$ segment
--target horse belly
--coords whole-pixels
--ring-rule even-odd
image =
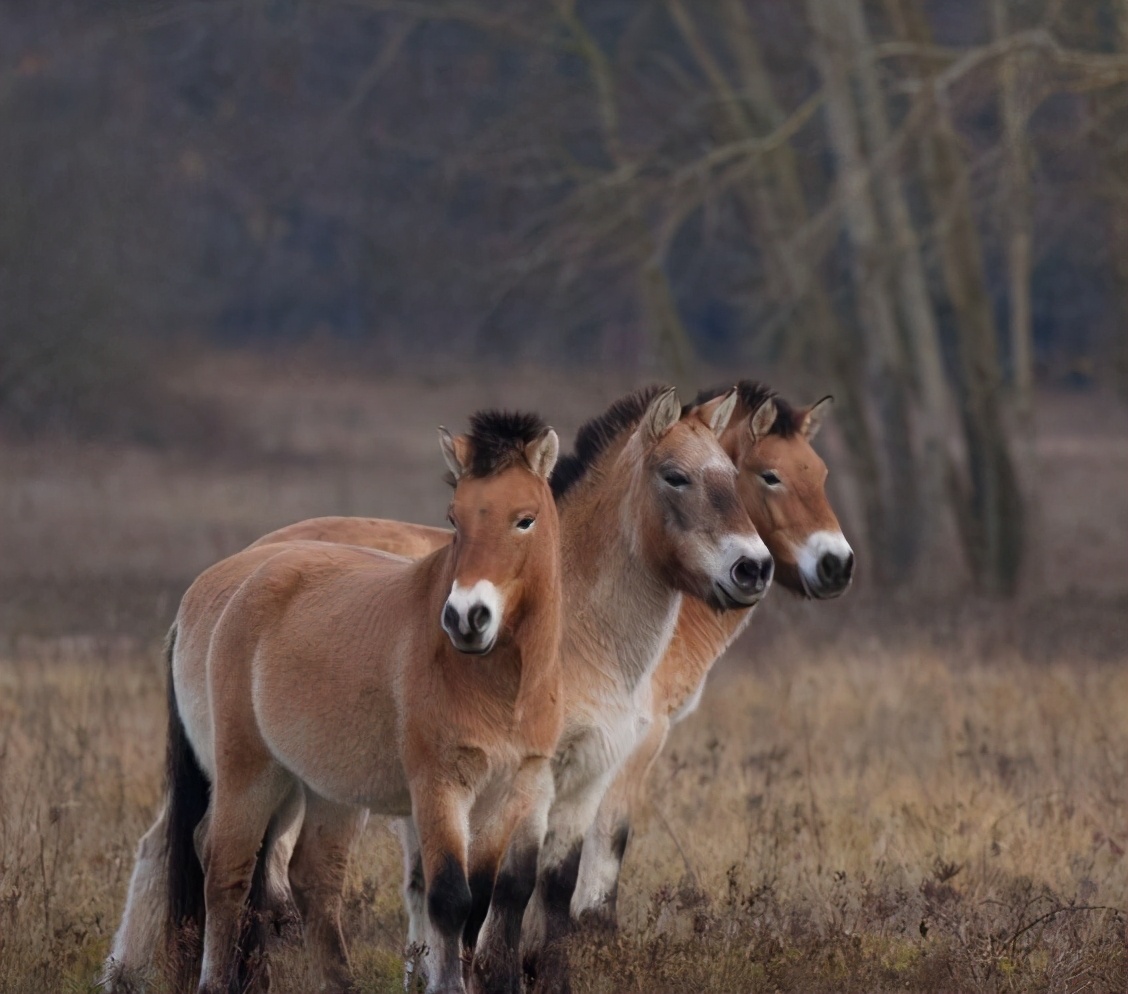
[[[321,681],[317,693],[300,694],[291,686],[288,693],[270,693],[268,683],[256,686],[256,715],[262,736],[278,762],[318,794],[335,802],[365,806],[380,814],[407,815],[411,812],[410,796],[402,759],[400,725],[392,694],[347,687],[334,688],[331,681]]]

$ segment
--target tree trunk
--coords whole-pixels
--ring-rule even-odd
[[[911,435],[908,374],[891,291],[882,259],[887,240],[866,174],[862,127],[853,95],[855,81],[849,69],[859,61],[845,5],[808,0],[807,9],[815,34],[814,59],[824,83],[829,138],[842,180],[847,234],[851,245],[851,263],[871,389],[881,429],[886,514],[885,529],[879,537],[885,578],[893,583],[907,579],[916,559],[920,526],[919,495]]]
[[[940,258],[948,296],[954,312],[962,399],[962,418],[968,461],[966,492],[955,496],[962,504],[963,533],[969,561],[978,585],[989,594],[1012,594],[1016,589],[1024,545],[1023,503],[1009,448],[1002,408],[1003,391],[994,314],[985,278],[980,244],[971,209],[968,179],[957,138],[939,101],[932,102],[934,125],[922,139],[922,171],[927,196],[938,227]],[[910,40],[922,46],[931,45],[931,34],[920,0],[899,0],[902,20]],[[922,63],[920,70],[927,80],[928,65]]]
[[[1122,330],[1128,328],[1128,192],[1123,190],[1122,179],[1128,169],[1128,156],[1121,152],[1119,156],[1114,157],[1112,165],[1120,180],[1115,187],[1119,194],[1110,211],[1114,260],[1118,291],[1122,333],[1115,347],[1116,385],[1123,399],[1128,403],[1128,334]],[[1128,53],[1128,0],[1120,0],[1116,10],[1118,31],[1118,50],[1122,53]]]
[[[692,343],[679,314],[674,293],[657,248],[657,241],[633,192],[629,192],[628,214],[635,231],[638,288],[644,319],[648,322],[656,357],[669,378],[684,392],[696,381],[696,359]],[[556,7],[559,18],[574,39],[580,56],[586,64],[594,86],[603,142],[610,162],[617,170],[628,164],[622,141],[614,69],[594,37],[587,29],[575,8],[575,0],[558,0]]]
[[[924,560],[931,561],[944,537],[940,524],[947,501],[947,438],[951,415],[951,403],[938,332],[917,236],[898,169],[882,168],[874,175],[874,198],[888,236],[890,280],[896,300],[906,353],[918,395],[921,414],[918,425],[921,447],[920,520],[925,523]],[[875,156],[890,143],[891,132],[884,94],[873,58],[873,49],[860,0],[840,0],[843,13],[843,27],[847,30],[858,69],[858,107],[869,157]]]
[[[1027,112],[1023,105],[1020,76],[1025,57],[1018,53],[1011,52],[1004,55],[1000,64],[1000,104],[1004,144],[1003,191],[1009,310],[1009,332],[1015,408],[1025,426],[1031,415],[1033,380],[1032,326],[1030,300],[1031,256],[1031,204],[1025,135]],[[991,0],[992,27],[996,40],[1003,40],[1008,34],[1006,0]]]

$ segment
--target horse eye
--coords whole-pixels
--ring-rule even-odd
[[[668,471],[663,474],[663,480],[669,485],[677,489],[688,487],[691,481],[687,475],[677,471]]]
[[[535,517],[527,516],[518,521],[516,527],[523,531],[529,530],[535,522]]]
[[[760,474],[761,479],[768,485],[773,487],[780,485],[781,481],[777,474],[772,471],[766,471]]]

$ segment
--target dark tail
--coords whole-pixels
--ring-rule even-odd
[[[167,916],[172,940],[173,971],[178,989],[190,989],[199,966],[205,919],[205,873],[196,851],[195,832],[207,812],[210,796],[209,783],[188,741],[177,705],[171,669],[177,631],[175,624],[170,630],[165,649],[168,672],[168,707],[169,715],[166,771],[168,807],[166,848],[168,888]],[[242,994],[252,988],[263,965],[263,953],[267,936],[266,891],[266,862],[268,854],[264,846],[256,861],[239,939],[239,950],[228,984],[229,994]]]
[[[170,630],[165,645],[168,686],[168,727],[166,769],[167,821],[166,851],[168,890],[167,916],[174,970],[181,987],[191,984],[190,975],[199,956],[204,922],[204,872],[196,852],[194,836],[197,827],[206,814],[209,801],[209,785],[187,738],[178,709],[172,675],[172,660],[177,631],[175,623]]]

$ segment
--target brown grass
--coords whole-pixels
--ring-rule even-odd
[[[580,935],[572,946],[578,992],[925,991],[1091,991],[1128,989],[1128,810],[1128,575],[1122,554],[1128,539],[1128,436],[1122,412],[1099,398],[1049,398],[1041,406],[1040,436],[1024,468],[1036,484],[1036,545],[1024,598],[1014,607],[976,604],[919,588],[888,602],[862,587],[834,605],[800,605],[775,594],[711,683],[699,712],[677,728],[658,768],[625,865],[618,935]],[[0,992],[88,991],[118,921],[136,844],[158,803],[165,717],[158,643],[183,587],[198,570],[277,525],[316,513],[376,513],[440,523],[445,498],[433,428],[488,403],[540,407],[564,434],[628,384],[510,376],[397,380],[259,367],[236,357],[224,365],[184,371],[185,390],[238,420],[238,445],[207,454],[64,442],[6,445],[0,482]],[[375,820],[355,858],[348,885],[347,928],[362,991],[399,991],[403,935],[399,857],[390,834]],[[293,950],[274,957],[275,991],[308,990],[307,964]]]
[[[1128,905],[1128,671],[1118,664],[1065,662],[1032,668],[1015,658],[957,659],[936,651],[896,652],[876,645],[797,653],[784,665],[729,667],[711,687],[699,714],[678,728],[653,782],[653,809],[639,822],[626,864],[619,936],[584,935],[572,950],[581,992],[820,990],[1115,990],[1128,984],[1124,926]],[[87,990],[119,917],[135,843],[152,817],[160,786],[163,686],[156,653],[94,639],[26,645],[0,663],[4,733],[0,742],[0,991]],[[347,927],[363,991],[397,990],[405,922],[400,905],[398,855],[391,835],[377,823],[367,832],[349,878]],[[306,965],[292,952],[275,963],[276,990],[303,991]]]

